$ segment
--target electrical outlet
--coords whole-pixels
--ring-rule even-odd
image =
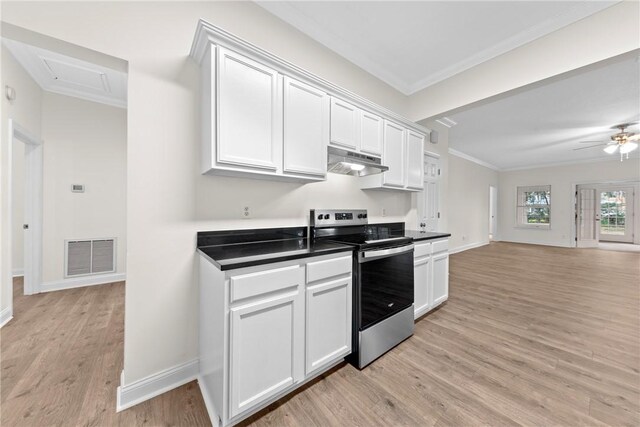
[[[243,206],[241,214],[241,217],[244,219],[250,219],[251,217],[251,210],[249,206]]]
[[[384,208],[382,208],[382,217],[386,217],[386,209]]]

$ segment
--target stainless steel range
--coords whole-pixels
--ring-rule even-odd
[[[352,364],[361,369],[413,334],[414,328],[414,297],[413,256],[414,246],[411,238],[383,233],[379,233],[375,227],[368,227],[367,210],[321,210],[317,209],[310,212],[311,237],[315,240],[325,239],[355,246],[353,262],[353,302],[353,352],[349,359]]]

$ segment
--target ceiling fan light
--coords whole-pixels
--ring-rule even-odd
[[[626,154],[638,148],[638,144],[634,142],[627,142],[620,147],[620,151],[622,154]]]
[[[618,145],[610,145],[606,147],[602,150],[609,154],[611,154],[615,153],[618,147]]]

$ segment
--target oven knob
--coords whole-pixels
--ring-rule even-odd
[[[327,220],[331,217],[330,216],[329,214],[325,214],[324,217],[325,220]]]
[[[317,219],[320,220],[324,219],[323,218],[323,215],[321,214],[319,215],[318,215]]]
[[[364,217],[364,215],[362,214],[358,214],[358,218],[361,219],[365,218]]]
[[[364,214],[363,217],[365,220],[367,218],[367,214]]]

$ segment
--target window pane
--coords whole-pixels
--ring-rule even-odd
[[[601,218],[600,222],[601,228],[601,234],[616,235],[625,235],[626,203],[626,191],[611,191],[609,192],[601,192],[601,199],[600,203],[601,213]]]
[[[524,199],[525,205],[550,205],[550,191],[533,191],[531,192],[525,192],[525,196]]]
[[[530,224],[550,224],[550,212],[549,208],[528,207],[525,208],[526,222]]]

